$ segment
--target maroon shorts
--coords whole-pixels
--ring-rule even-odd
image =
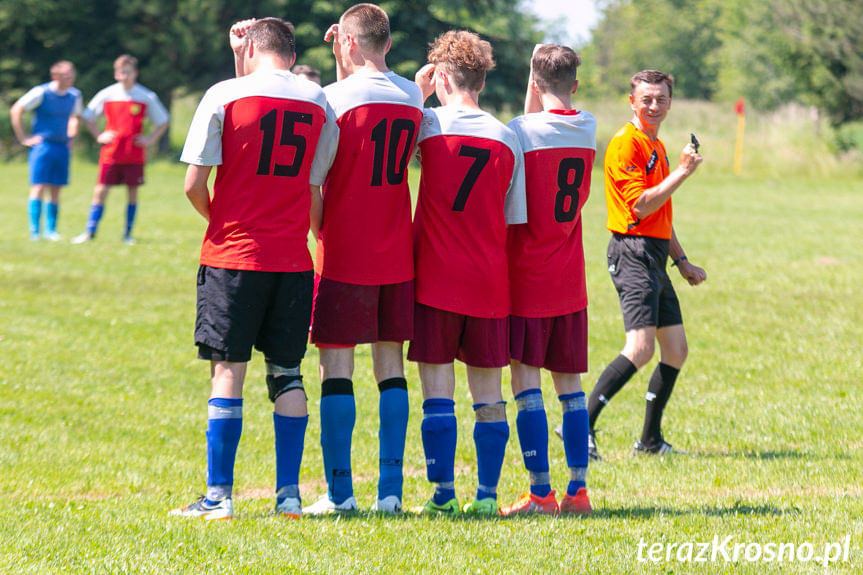
[[[99,184],[111,186],[125,184],[128,186],[139,186],[144,184],[144,164],[100,164]]]
[[[402,342],[413,338],[413,325],[414,281],[381,285],[360,285],[340,282],[315,275],[315,293],[311,334],[311,341],[320,347],[350,347],[362,343],[372,343],[380,341]]]
[[[415,334],[408,351],[408,359],[412,361],[435,364],[450,363],[457,359],[473,367],[493,368],[506,366],[509,362],[509,355],[507,349],[509,318],[480,318],[437,309],[417,302],[415,308]]]
[[[528,318],[517,316],[510,316],[510,352],[513,359],[530,366],[545,368],[551,371],[561,373],[586,373],[588,368],[587,353],[587,336],[588,330],[587,309],[575,313],[549,318]]]

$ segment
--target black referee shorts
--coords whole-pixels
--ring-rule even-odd
[[[313,288],[313,272],[270,272],[222,269],[202,265],[199,269],[197,281],[197,316],[195,330],[195,342],[199,349],[198,358],[215,361],[246,362],[250,360],[253,346],[274,362],[284,365],[298,364],[304,356],[309,335]]]
[[[608,269],[615,287],[618,293],[626,331],[647,327],[655,327],[659,328],[683,323],[679,302],[670,279],[666,271],[669,248],[669,240],[648,237],[613,234],[608,246],[607,255]]]

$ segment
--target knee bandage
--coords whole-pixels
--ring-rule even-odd
[[[296,389],[302,390],[305,396],[305,392],[300,371],[300,365],[286,366],[267,360],[266,365],[267,373],[266,378],[270,401],[274,402],[283,394],[289,391]]]

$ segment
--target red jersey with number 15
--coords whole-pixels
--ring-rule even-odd
[[[525,157],[525,176],[528,220],[527,224],[511,226],[508,231],[508,251],[513,315],[524,317],[554,317],[579,311],[587,307],[587,296],[583,247],[581,210],[589,195],[596,144],[596,120],[590,113],[576,110],[555,110],[516,117],[508,125],[518,135]]]
[[[515,134],[491,115],[476,109],[452,105],[425,110],[418,140],[422,170],[415,224],[416,298],[419,303],[439,309],[476,317],[503,318],[510,314],[510,305],[506,248],[506,225],[526,222],[522,150]]]
[[[267,70],[219,83],[208,90],[195,113],[181,158],[186,163],[205,166],[218,165],[210,206],[210,221],[201,250],[201,264],[217,268],[277,272],[298,272],[313,269],[307,243],[311,197],[310,184],[320,185],[334,157],[338,139],[335,116],[319,86],[287,71]]]
[[[340,282],[364,285],[379,285],[405,282],[414,278],[411,221],[411,201],[407,173],[422,113],[422,94],[416,84],[393,73],[370,73],[361,71],[325,88],[327,99],[338,117],[339,133],[338,151],[323,187],[323,220],[316,252],[316,271],[324,277]]]

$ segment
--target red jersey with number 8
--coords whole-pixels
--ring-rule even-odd
[[[479,110],[453,106],[425,110],[418,140],[422,171],[415,223],[416,298],[419,303],[447,311],[476,317],[501,318],[510,314],[510,305],[506,249],[506,224],[526,222],[522,150],[514,133],[490,115]]]
[[[539,318],[562,316],[579,311],[587,307],[587,296],[583,247],[581,210],[589,195],[596,144],[596,120],[590,113],[571,110],[557,110],[525,115],[512,120],[508,125],[517,134],[525,156],[525,175],[528,220],[526,224],[509,227],[508,248],[513,315]]]
[[[203,242],[200,261],[202,265],[228,269],[280,272],[306,271],[313,268],[307,242],[309,226],[310,182],[320,184],[334,156],[338,135],[334,115],[319,87],[286,71],[265,71],[215,84],[204,96],[193,119],[181,159],[190,165],[218,165],[210,206],[210,222]]]
[[[381,285],[410,281],[414,276],[411,223],[411,200],[407,174],[422,113],[422,95],[416,84],[393,73],[369,73],[361,71],[325,88],[326,95],[338,118],[339,132],[338,151],[323,186],[324,213],[316,253],[316,272],[322,276],[339,282],[363,285]]]

